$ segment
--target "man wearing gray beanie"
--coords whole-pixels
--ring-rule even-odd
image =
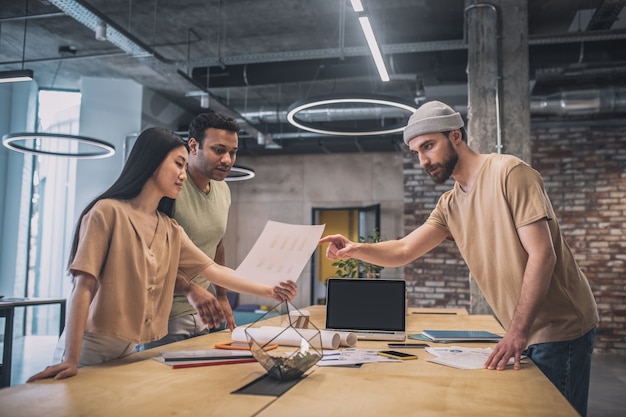
[[[409,119],[403,137],[410,150],[419,160],[420,165],[435,183],[442,184],[451,177],[455,180],[453,188],[442,195],[425,223],[401,239],[376,243],[352,242],[340,234],[323,237],[319,243],[329,243],[326,254],[330,260],[356,258],[373,264],[390,267],[402,266],[424,255],[447,239],[455,241],[475,280],[506,332],[485,363],[485,368],[503,370],[511,362],[514,369],[521,369],[520,357],[525,354],[536,364],[582,416],[586,416],[592,352],[598,318],[597,306],[587,279],[575,261],[574,256],[561,234],[560,227],[539,173],[517,157],[503,154],[480,154],[469,148],[462,116],[449,106],[439,101],[431,101],[421,106]]]

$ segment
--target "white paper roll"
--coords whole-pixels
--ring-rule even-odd
[[[311,339],[315,336],[316,330],[308,329],[300,329],[276,327],[272,326],[263,326],[261,327],[248,329],[248,333],[261,345],[265,344],[269,342],[287,346],[300,346],[302,336],[307,339]],[[356,336],[351,333],[343,333],[320,330],[321,338],[322,348],[327,349],[336,349],[340,346],[354,346],[356,343]],[[232,333],[232,342],[247,343],[246,327],[236,327]]]
[[[354,333],[348,332],[338,332],[336,333],[340,335],[340,346],[352,347],[356,345],[357,341],[357,337]]]

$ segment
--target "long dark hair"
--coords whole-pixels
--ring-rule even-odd
[[[86,213],[90,211],[99,200],[111,198],[122,200],[128,200],[138,196],[145,184],[170,152],[179,147],[184,147],[185,143],[180,136],[168,129],[159,127],[153,127],[145,130],[139,135],[117,180],[105,191],[86,206],[78,219],[73,238],[69,260],[68,267],[74,259],[78,246],[81,222]],[[174,209],[175,200],[164,196],[159,202],[158,210],[171,217]]]

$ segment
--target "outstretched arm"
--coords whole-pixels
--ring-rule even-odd
[[[40,379],[48,378],[63,379],[77,375],[83,336],[89,308],[95,292],[96,280],[93,276],[83,273],[78,273],[74,278],[74,284],[70,299],[67,324],[65,330],[65,353],[61,363],[46,367],[44,371],[38,373],[30,377],[26,382],[31,382]]]
[[[442,242],[447,236],[445,232],[433,226],[426,224],[416,229],[408,235],[401,239],[374,243],[365,243],[353,242],[341,235],[332,235],[321,238],[318,244],[329,243],[326,253],[327,259],[343,259],[356,258],[372,264],[388,267],[396,267],[404,265],[424,255]]]
[[[204,278],[220,286],[237,292],[260,296],[273,299],[277,301],[286,301],[291,300],[297,295],[297,286],[295,282],[291,281],[282,282],[274,287],[256,282],[236,276],[233,270],[227,267],[214,263],[198,273]]]
[[[556,260],[556,255],[552,243],[551,235],[547,221],[542,220],[518,229],[518,235],[522,244],[528,255],[519,299],[508,330],[504,337],[496,346],[484,365],[488,369],[504,370],[510,358],[514,357],[514,369],[520,369],[520,357],[526,346],[529,331],[536,317],[539,305],[544,299],[548,291]]]

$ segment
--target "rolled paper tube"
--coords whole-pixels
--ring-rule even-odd
[[[348,332],[338,332],[336,333],[340,335],[340,346],[344,346],[351,347],[355,346],[357,342],[357,337],[354,333]]]
[[[314,338],[317,331],[310,329],[298,329],[267,326],[256,328],[251,328],[247,329],[248,334],[260,345],[271,343],[287,346],[300,346],[302,337],[308,340]],[[322,348],[327,349],[337,349],[341,343],[341,336],[339,332],[335,332],[320,330]],[[246,334],[246,327],[236,327],[232,333],[232,342],[247,343],[248,341]]]
[[[290,319],[291,324],[296,328],[303,329],[307,329],[310,321],[310,312],[306,310],[301,310],[299,311],[292,311],[289,313]]]

